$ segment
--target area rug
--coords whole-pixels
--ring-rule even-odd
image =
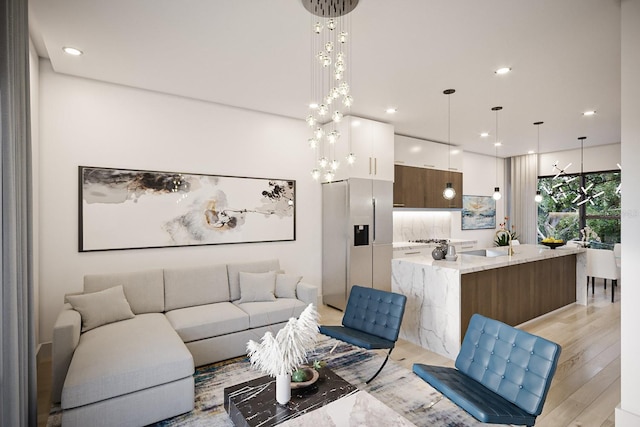
[[[410,371],[390,360],[379,375],[369,384],[364,384],[375,372],[382,363],[382,356],[321,335],[315,351],[309,355],[309,361],[320,360],[327,362],[327,366],[350,383],[367,392],[406,418],[417,426],[443,426],[448,427],[477,426],[482,424],[462,410]],[[191,412],[154,424],[154,427],[229,427],[233,426],[223,406],[223,388],[253,379],[264,375],[252,369],[246,356],[197,368],[195,375],[195,408]],[[53,407],[48,420],[47,427],[59,427],[61,419],[60,407]],[[329,352],[335,346],[334,352]]]

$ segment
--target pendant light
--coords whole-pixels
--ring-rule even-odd
[[[576,197],[571,203],[576,203],[578,200],[583,199],[575,205],[578,208],[588,202],[594,205],[593,199],[597,198],[604,194],[604,191],[601,191],[594,195],[590,196],[589,192],[595,184],[591,183],[585,188],[585,177],[583,169],[584,157],[584,140],[588,137],[583,136],[578,138],[581,144],[581,154],[580,183],[580,188]]]
[[[498,112],[503,109],[501,106],[491,107],[491,110],[496,112],[496,123],[495,132],[496,136],[495,141],[495,149],[496,155],[495,153],[496,175],[496,185],[494,188],[493,199],[497,201],[501,199],[502,196],[500,192],[500,189],[497,183],[498,181],[498,158],[497,153],[499,144],[498,141]]]
[[[543,124],[545,122],[540,121],[532,123],[537,127],[537,134],[538,132],[537,141],[537,151],[536,155],[539,157],[537,157],[539,160],[540,152],[540,129],[539,125]],[[540,190],[539,191],[536,187],[536,194],[534,198],[535,203],[540,203],[542,200],[542,196]],[[538,162],[535,163],[538,164]]]
[[[451,169],[450,165],[451,151],[451,140],[450,136],[451,124],[451,110],[450,95],[455,93],[455,89],[448,89],[443,92],[448,98],[448,160],[449,180],[446,184],[445,188],[443,192],[443,197],[448,200],[452,200],[456,195],[455,189],[453,187],[451,180]]]

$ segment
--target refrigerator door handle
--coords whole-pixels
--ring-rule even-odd
[[[377,225],[376,218],[376,198],[374,197],[372,198],[373,216],[373,240],[374,244],[376,240],[376,223]]]

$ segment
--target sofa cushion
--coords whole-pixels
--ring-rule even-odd
[[[244,330],[249,329],[249,315],[235,305],[229,302],[216,303],[184,308],[170,311],[165,314],[170,323],[184,342],[189,342],[227,334]]]
[[[123,286],[125,295],[129,303],[134,314],[149,313],[160,313],[164,311],[164,285],[163,272],[160,268],[156,270],[151,270],[126,273],[97,274],[84,276],[84,293],[96,292],[119,285]]]
[[[122,286],[117,286],[102,291],[79,295],[68,295],[67,299],[74,309],[81,314],[82,327],[81,331],[85,332],[100,326],[111,323],[132,318],[134,315],[126,298]]]
[[[299,317],[302,312],[306,307],[306,304],[296,299],[284,298],[279,298],[272,302],[251,302],[236,305],[249,315],[249,327],[254,328],[279,323],[288,321],[292,317]]]
[[[275,293],[276,298],[296,298],[296,289],[297,285],[301,280],[303,276],[288,274],[277,274],[276,278]]]
[[[61,403],[63,409],[74,408],[188,377],[194,373],[194,365],[192,356],[163,314],[153,313],[139,315],[131,319],[102,326],[82,334],[72,359],[64,385]]]
[[[240,303],[266,301],[275,301],[275,295],[276,273],[273,271],[263,273],[259,273],[239,272],[239,279],[241,298],[234,303]]]
[[[212,303],[229,301],[229,288],[226,264],[212,266],[168,269],[164,269],[165,303],[165,310],[168,311],[180,308]]]
[[[272,260],[251,262],[239,263],[232,263],[227,265],[230,294],[230,300],[233,301],[240,299],[239,272],[263,273],[271,271],[278,271],[280,268],[278,259],[274,259]]]

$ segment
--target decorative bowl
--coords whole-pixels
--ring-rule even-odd
[[[298,369],[305,372],[305,381],[297,382],[291,381],[291,389],[297,389],[307,387],[313,384],[318,380],[319,376],[318,371],[310,367],[302,367]]]
[[[565,242],[563,241],[561,242],[541,242],[541,244],[546,246],[552,249],[565,245]]]

